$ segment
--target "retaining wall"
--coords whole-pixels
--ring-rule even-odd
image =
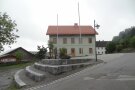
[[[40,62],[47,65],[61,65],[72,64],[83,63],[93,60],[91,59],[44,59]]]

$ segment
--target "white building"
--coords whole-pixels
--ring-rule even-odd
[[[49,26],[46,34],[49,35],[49,41],[53,42],[54,43],[54,47],[59,48],[57,49],[64,48],[65,48],[67,52],[67,54],[74,57],[75,56],[84,56],[88,55],[93,56],[95,55],[95,36],[97,33],[92,26],[80,26],[80,28],[76,22],[74,25],[70,26]],[[58,39],[57,37],[58,34]],[[81,40],[80,39],[81,36]],[[81,35],[80,34],[81,32]]]
[[[106,54],[106,46],[109,41],[96,41],[96,51],[98,55]]]

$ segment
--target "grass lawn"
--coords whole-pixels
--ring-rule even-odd
[[[30,62],[26,63],[22,63],[10,65],[5,66],[7,65],[2,66],[4,65],[0,65],[0,70],[15,69],[20,69],[25,67],[29,65],[31,65],[35,62]]]
[[[16,88],[14,81],[12,84],[11,82],[11,85],[6,89],[9,90],[19,90],[19,88]]]

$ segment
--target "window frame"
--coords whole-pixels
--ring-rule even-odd
[[[56,44],[57,44],[57,38],[53,38],[53,43]]]
[[[67,38],[64,37],[63,40],[63,44],[67,44]]]
[[[89,48],[89,54],[92,54],[93,53],[93,49],[91,48]]]
[[[92,43],[92,38],[88,38],[88,43]]]
[[[79,48],[79,54],[83,54],[83,48]]]
[[[71,44],[75,44],[75,38],[72,37],[71,40]]]

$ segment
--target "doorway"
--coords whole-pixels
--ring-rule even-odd
[[[75,54],[75,48],[71,48],[71,54],[74,58]]]

